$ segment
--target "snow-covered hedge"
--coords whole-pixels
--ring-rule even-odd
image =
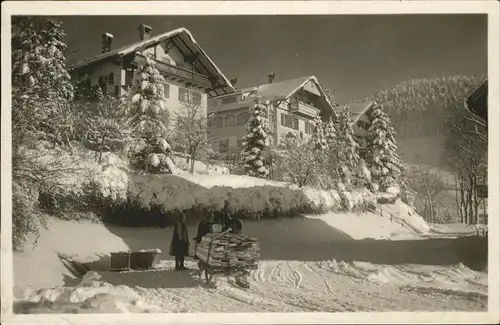
[[[308,187],[300,188],[294,185],[246,176],[217,174],[199,174],[191,175],[181,170],[176,175],[158,174],[145,174],[132,172],[126,162],[118,156],[110,153],[104,153],[102,165],[97,164],[88,153],[80,152],[78,158],[86,172],[70,181],[64,193],[48,193],[52,196],[47,204],[55,211],[59,209],[59,214],[68,215],[72,208],[79,212],[89,211],[112,223],[140,225],[166,225],[181,211],[186,211],[193,219],[195,215],[204,216],[208,211],[219,212],[226,205],[232,213],[242,218],[261,219],[295,215],[299,213],[322,213],[328,211],[342,211],[363,210],[374,205],[378,199],[367,189],[338,192],[334,190],[327,191]]]
[[[113,223],[140,225],[168,225],[180,210],[188,213],[188,218],[198,219],[208,212],[218,212],[224,209],[225,204],[233,215],[248,219],[274,218],[295,215],[301,213],[321,213],[329,211],[363,210],[375,204],[377,199],[368,190],[338,193],[334,191],[324,191],[307,187],[303,188],[262,180],[262,184],[253,182],[252,186],[243,186],[241,178],[245,176],[216,175],[219,185],[211,186],[211,180],[201,179],[197,182],[192,180],[192,176],[185,177],[176,175],[149,175],[127,174],[128,179],[127,183],[116,184],[113,188],[109,182],[100,182],[96,188],[103,190],[102,197],[106,196],[104,205],[108,205],[106,220]],[[248,177],[249,182],[256,179]]]

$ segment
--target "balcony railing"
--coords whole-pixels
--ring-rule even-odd
[[[312,117],[313,118],[317,116],[320,110],[317,108],[297,100],[295,100],[290,103],[290,111],[299,114],[304,115],[308,117]]]
[[[211,81],[209,77],[195,72],[190,70],[173,65],[159,60],[155,60],[157,69],[163,74],[167,74],[167,77],[180,79],[184,81],[203,86],[209,88],[213,86]],[[136,56],[134,62],[138,62],[143,58],[140,56]]]

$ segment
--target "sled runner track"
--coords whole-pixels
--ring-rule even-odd
[[[315,271],[310,267],[308,263],[306,262],[305,264],[304,262],[304,266],[308,271],[313,272]]]
[[[294,286],[296,289],[300,287],[302,283],[302,276],[300,272],[301,271],[298,271],[292,266],[290,261],[286,263],[288,267],[292,272],[294,279]]]
[[[331,288],[327,280],[325,279],[323,279],[324,283],[326,288],[329,293],[329,294],[334,295],[334,293]]]

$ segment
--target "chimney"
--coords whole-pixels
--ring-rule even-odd
[[[138,28],[140,36],[140,41],[147,40],[150,38],[151,30],[152,32],[152,27],[144,24],[140,24]]]
[[[274,83],[275,78],[276,76],[274,72],[273,72],[269,74],[268,75],[268,80],[269,82],[268,81],[269,84]]]
[[[101,52],[104,53],[109,52],[111,49],[112,42],[114,37],[112,34],[108,33],[103,33],[101,37],[102,37],[102,47]]]
[[[233,77],[230,81],[233,86],[236,86],[238,80],[237,77]]]

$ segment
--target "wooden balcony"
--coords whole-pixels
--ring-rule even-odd
[[[163,76],[167,79],[183,82],[188,86],[193,86],[203,88],[212,88],[213,84],[211,80],[208,76],[203,75],[190,70],[173,65],[159,60],[155,60],[157,68]],[[135,63],[139,62],[143,58],[137,55],[134,61]]]
[[[297,114],[312,118],[314,118],[319,114],[320,110],[317,108],[313,106],[309,105],[297,100],[295,100],[290,103],[290,111]]]

